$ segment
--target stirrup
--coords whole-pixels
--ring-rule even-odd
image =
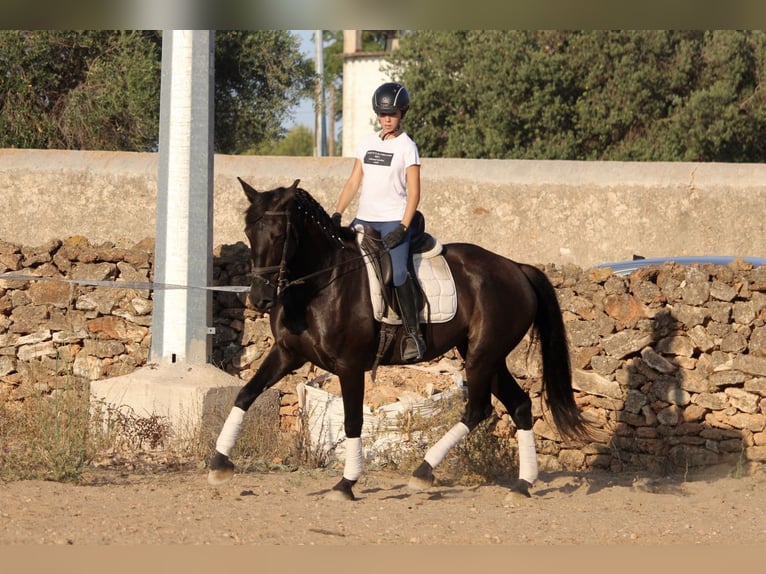
[[[407,362],[417,361],[422,359],[425,353],[425,343],[421,337],[408,332],[402,340],[400,351],[402,361]]]

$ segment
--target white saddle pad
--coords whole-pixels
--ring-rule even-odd
[[[425,293],[427,303],[420,313],[420,322],[442,323],[449,321],[455,316],[457,308],[457,301],[456,290],[453,277],[445,258],[441,255],[442,245],[437,241],[435,247],[430,251],[413,255],[413,264],[417,278]],[[378,278],[369,259],[365,257],[365,261],[370,287],[370,294],[375,320],[394,325],[398,325],[402,323],[401,319],[394,310],[386,305]],[[357,232],[357,243],[361,245],[364,234],[362,226],[358,225],[354,228]]]

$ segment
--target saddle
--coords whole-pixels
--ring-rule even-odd
[[[450,321],[457,311],[457,299],[454,281],[446,259],[441,255],[443,248],[437,239],[425,232],[425,221],[423,215],[418,211],[410,224],[412,231],[408,266],[416,291],[416,306],[419,310],[419,322],[427,324]],[[379,232],[367,226],[359,224],[353,227],[357,234],[357,241],[364,256],[367,273],[374,318],[382,324],[375,358],[371,371],[371,378],[375,382],[377,368],[396,336],[397,326],[402,324],[397,299],[394,294],[393,277],[390,255],[382,245]]]
[[[408,265],[410,274],[416,287],[416,305],[419,310],[421,323],[436,323],[448,321],[454,317],[457,306],[455,285],[449,267],[441,254],[443,247],[437,239],[425,231],[425,220],[422,213],[418,211],[410,224],[412,232]],[[382,247],[380,233],[368,226],[356,225],[357,241],[364,255],[369,280],[371,300],[376,321],[397,326],[402,323],[394,292],[392,266],[389,252]]]

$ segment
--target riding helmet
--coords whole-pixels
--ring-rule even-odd
[[[394,114],[396,110],[401,110],[402,119],[409,107],[410,102],[410,98],[406,88],[400,84],[395,82],[389,82],[383,84],[377,88],[372,97],[372,105],[373,109],[376,114]]]

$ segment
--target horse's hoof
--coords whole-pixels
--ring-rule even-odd
[[[232,479],[233,475],[233,470],[224,469],[222,470],[213,470],[209,471],[207,479],[208,484],[212,486],[218,486],[226,483]]]
[[[409,490],[417,492],[425,491],[432,487],[434,482],[434,478],[432,477],[429,479],[412,476],[408,482],[408,486]]]
[[[342,478],[331,490],[326,496],[327,500],[348,501],[352,501],[356,500],[352,488],[356,481],[352,481],[345,478]]]
[[[211,458],[210,469],[207,479],[209,485],[216,486],[223,484],[232,479],[234,472],[235,466],[226,455],[216,452],[212,459]]]
[[[533,485],[524,479],[518,479],[511,487],[509,492],[506,496],[505,503],[510,504],[516,501],[525,500],[531,498],[531,495],[528,489]]]
[[[324,497],[328,500],[339,501],[352,501],[356,500],[354,494],[338,490],[333,489]]]
[[[408,486],[409,489],[416,492],[427,490],[433,486],[435,479],[433,473],[433,469],[429,463],[424,460],[417,469],[413,473],[409,481]]]

